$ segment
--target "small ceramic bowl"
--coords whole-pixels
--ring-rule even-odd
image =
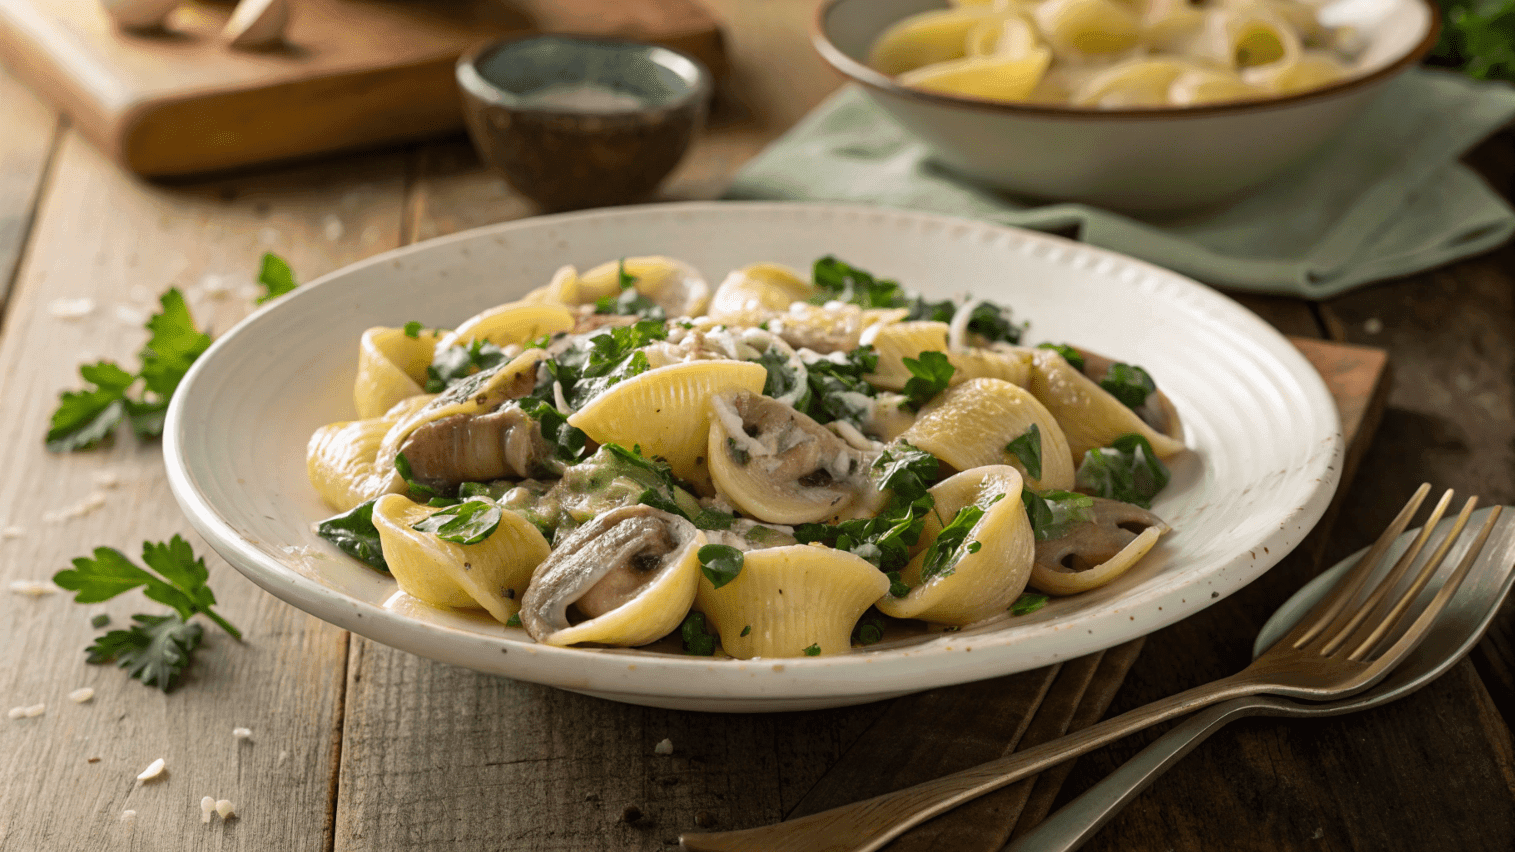
[[[1430,0],[1324,0],[1337,25],[1352,25],[1367,40],[1352,77],[1319,89],[1269,99],[1191,107],[1111,110],[1057,105],[999,102],[908,88],[866,65],[870,47],[891,24],[915,13],[948,6],[947,0],[828,0],[818,11],[812,43],[825,60],[863,86],[875,102],[928,147],[934,158],[949,169],[978,182],[1035,198],[1079,201],[1132,212],[1169,212],[1207,207],[1239,195],[1305,159],[1344,129],[1397,76],[1415,65],[1436,42],[1439,16]]]
[[[546,34],[491,43],[462,56],[456,68],[468,131],[483,160],[499,170],[515,189],[548,210],[566,210],[644,200],[681,160],[704,119],[711,90],[710,74],[693,57],[665,47],[629,42]]]

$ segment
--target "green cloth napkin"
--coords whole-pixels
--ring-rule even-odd
[[[1422,271],[1494,248],[1515,233],[1515,211],[1457,158],[1515,116],[1515,88],[1417,68],[1394,81],[1340,137],[1307,162],[1230,205],[1181,219],[1146,221],[1077,203],[1051,203],[1035,206],[955,177],[930,161],[924,147],[896,124],[856,85],[844,87],[745,167],[728,190],[727,198],[852,201],[941,212],[1043,230],[1076,231],[1080,240],[1151,261],[1219,287],[1320,299],[1371,282]]]

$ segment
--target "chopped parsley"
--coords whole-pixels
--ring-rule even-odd
[[[427,367],[427,377],[424,388],[427,393],[441,393],[463,380],[480,372],[498,367],[509,359],[501,348],[485,339],[475,339],[467,343],[452,346],[436,355],[432,364]]]
[[[388,573],[389,569],[383,555],[379,534],[371,519],[375,500],[369,500],[349,511],[321,521],[317,526],[318,535],[330,542],[343,552],[376,569]]]
[[[852,633],[852,642],[859,645],[868,645],[875,644],[882,640],[886,623],[883,616],[875,609],[871,608],[860,618]]]
[[[796,410],[823,424],[835,421],[845,421],[860,429],[871,413],[870,401],[878,392],[864,377],[877,369],[878,353],[870,346],[861,346],[839,357],[803,353],[797,366],[775,349],[767,350],[757,361],[768,371],[763,393],[769,397],[789,399]]]
[[[265,293],[256,300],[256,304],[262,304],[296,289],[298,285],[291,268],[287,262],[273,252],[262,255],[257,283],[264,287]]]
[[[902,362],[912,375],[905,385],[903,391],[906,398],[904,405],[913,411],[918,411],[923,406],[948,387],[955,370],[946,354],[938,351],[923,351],[918,358],[904,357]]]
[[[1048,595],[1028,592],[1022,594],[1008,607],[1008,611],[1015,616],[1026,615],[1034,612],[1045,606],[1049,600]]]
[[[1033,423],[1028,427],[1027,431],[1007,444],[1005,450],[1017,458],[1031,479],[1040,480],[1042,473],[1042,451],[1040,430],[1038,424]]]
[[[707,544],[699,549],[697,555],[702,573],[711,583],[714,588],[719,589],[734,580],[741,572],[744,562],[744,553],[734,547],[718,544]]]
[[[1082,355],[1073,347],[1067,344],[1042,343],[1036,348],[1051,350],[1060,354],[1069,365],[1080,372],[1084,370],[1086,362]]]
[[[403,332],[406,337],[414,339],[418,339],[421,332],[424,326],[420,321],[408,321],[403,327]]]
[[[555,458],[563,463],[572,464],[584,457],[587,448],[588,440],[587,435],[581,430],[568,424],[567,417],[550,403],[539,399],[526,398],[520,401],[521,408],[526,415],[537,422],[540,431],[545,439],[553,445]]]
[[[510,616],[505,623],[505,626],[510,627],[523,627],[522,622],[518,611]]]
[[[905,291],[898,282],[876,278],[869,272],[852,266],[832,256],[828,255],[816,261],[812,268],[813,283],[821,292],[809,301],[818,305],[833,300],[855,304],[865,308],[889,308],[906,306],[909,300]]]
[[[729,530],[736,521],[736,515],[707,508],[703,508],[691,519],[697,528],[705,530]]]
[[[554,383],[560,384],[566,401],[571,409],[581,408],[587,401],[620,381],[647,371],[651,367],[645,354],[637,351],[655,341],[666,339],[667,329],[663,322],[643,319],[631,325],[618,327],[576,341],[556,357],[545,362],[546,374],[528,397],[550,403],[555,401]]]
[[[412,529],[433,534],[442,540],[464,545],[473,545],[483,542],[496,531],[502,519],[502,510],[496,503],[483,499],[470,499],[444,508],[413,525]]]
[[[934,500],[927,490],[930,482],[935,480],[939,464],[935,457],[901,441],[884,452],[874,464],[870,473],[879,486],[892,492],[889,502],[876,517],[846,520],[836,524],[799,524],[793,533],[800,543],[818,542],[860,556],[886,572],[898,572],[909,560],[909,548],[918,543],[926,514],[934,507]]]
[[[956,564],[967,554],[977,552],[979,543],[967,539],[984,515],[987,508],[1003,498],[1005,494],[997,494],[984,505],[970,504],[961,508],[940,532],[925,552],[920,578],[922,584],[938,577],[950,576],[955,570]]]
[[[682,647],[687,654],[702,656],[713,656],[716,644],[716,637],[708,632],[706,616],[702,613],[697,611],[691,611],[684,619],[680,627],[680,634]]]
[[[1151,500],[1170,482],[1170,472],[1158,457],[1145,437],[1132,433],[1115,438],[1110,447],[1093,449],[1086,452],[1075,476],[1075,484],[1099,496],[1150,508]]]
[[[817,642],[803,649],[804,656],[819,656],[822,652]]]
[[[739,636],[744,637],[748,636],[751,632],[751,626],[746,624],[743,628]]]
[[[1121,363],[1114,363],[1098,385],[1127,407],[1134,410],[1142,405],[1150,395],[1156,391],[1156,386],[1149,374],[1142,367]]]
[[[431,487],[414,479],[412,469],[408,459],[402,451],[397,454],[394,460],[394,464],[396,471],[402,478],[412,493],[427,499],[438,496],[438,491]]]
[[[1075,525],[1092,520],[1093,497],[1072,492],[1055,490],[1038,493],[1022,488],[1021,495],[1036,541],[1048,541],[1064,537]]]

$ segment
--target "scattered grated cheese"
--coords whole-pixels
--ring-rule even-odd
[[[14,593],[34,597],[40,597],[60,591],[58,587],[49,582],[28,580],[16,580],[9,583],[9,590]]]
[[[658,755],[669,755],[673,753],[674,749],[673,744],[670,738],[665,738],[656,745],[653,752]]]
[[[119,487],[122,481],[116,471],[106,470],[97,471],[93,476],[93,480],[96,485],[104,489],[110,490]]]
[[[81,319],[94,311],[96,307],[95,299],[88,297],[62,298],[51,301],[47,307],[48,312],[55,318],[66,320],[76,320]]]
[[[46,705],[41,703],[21,708],[23,717],[32,718],[40,716],[44,714],[46,709]]]
[[[203,796],[200,802],[200,806],[202,813],[202,823],[210,823],[212,814],[216,811],[216,801],[213,797],[207,796]]]
[[[23,537],[26,533],[26,529],[18,525],[9,525],[0,531],[0,539],[8,540]]]
[[[274,227],[266,226],[259,230],[258,235],[258,240],[261,245],[268,246],[272,246],[278,243],[280,238],[279,232]]]
[[[341,220],[337,215],[328,213],[323,219],[322,225],[325,237],[330,241],[335,242],[341,239],[345,232],[344,226]]]
[[[134,823],[137,811],[129,809],[123,811],[121,815],[121,821],[129,825]]]
[[[232,287],[222,276],[215,274],[207,274],[199,281],[199,293],[205,297],[215,299],[224,299],[232,294]]]
[[[254,284],[245,284],[236,289],[236,293],[237,297],[243,300],[250,301],[254,301],[264,295],[263,289]]]
[[[67,697],[74,702],[82,704],[92,700],[95,693],[92,687],[82,687],[69,693]]]
[[[166,761],[162,758],[158,758],[153,762],[137,776],[137,780],[142,781],[147,781],[152,780],[160,776],[164,770]]]
[[[7,717],[12,720],[23,718],[26,714],[26,708],[21,706],[11,707],[7,714]]]
[[[228,800],[223,799],[215,802],[215,806],[216,812],[220,815],[223,820],[236,816],[233,804]]]
[[[232,733],[235,738],[241,740],[246,740],[251,737],[252,733],[247,727],[237,727],[233,729]]]
[[[114,309],[114,316],[123,324],[135,327],[143,326],[148,318],[147,312],[136,306],[119,302]]]
[[[105,506],[107,498],[103,492],[97,491],[92,491],[80,502],[62,509],[44,512],[43,517],[44,522],[51,523],[57,523],[64,520],[69,520],[83,517]]]
[[[289,758],[289,752],[286,750],[281,750],[277,762],[278,764],[282,764],[286,762]]]

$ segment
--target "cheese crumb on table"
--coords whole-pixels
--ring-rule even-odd
[[[0,531],[0,539],[5,539],[7,540],[19,538],[26,534],[26,529],[18,525],[9,525]]]
[[[59,591],[58,587],[49,582],[29,580],[16,580],[9,583],[9,590],[14,593],[34,597],[39,597],[52,594]]]
[[[216,808],[216,800],[210,796],[204,796],[200,802],[200,806],[202,813],[202,823],[209,823]]]
[[[49,313],[56,318],[66,320],[78,320],[88,315],[94,311],[96,306],[95,299],[88,297],[62,298],[51,301],[47,308]]]
[[[669,755],[673,753],[674,749],[671,739],[665,738],[656,745],[653,752],[658,755]]]
[[[12,720],[23,718],[25,715],[26,708],[22,706],[11,707],[7,714],[8,718]]]
[[[75,703],[83,703],[91,701],[95,694],[93,688],[89,687],[82,687],[69,693],[67,697]]]
[[[121,484],[121,480],[119,476],[115,471],[109,470],[102,470],[96,472],[93,476],[94,483],[104,489],[113,489],[117,487]]]
[[[237,727],[233,729],[232,733],[235,738],[241,740],[246,740],[251,737],[252,733],[247,727]]]
[[[28,718],[32,718],[40,716],[44,714],[46,707],[43,703],[37,704],[21,708],[22,716]]]
[[[142,781],[146,781],[154,779],[160,776],[164,770],[165,766],[165,760],[159,757],[137,776],[137,780]]]
[[[136,815],[136,811],[129,809],[123,811],[121,815],[121,822],[130,824],[134,822]]]
[[[223,819],[228,819],[236,815],[233,804],[228,800],[223,799],[215,802],[216,811]]]

